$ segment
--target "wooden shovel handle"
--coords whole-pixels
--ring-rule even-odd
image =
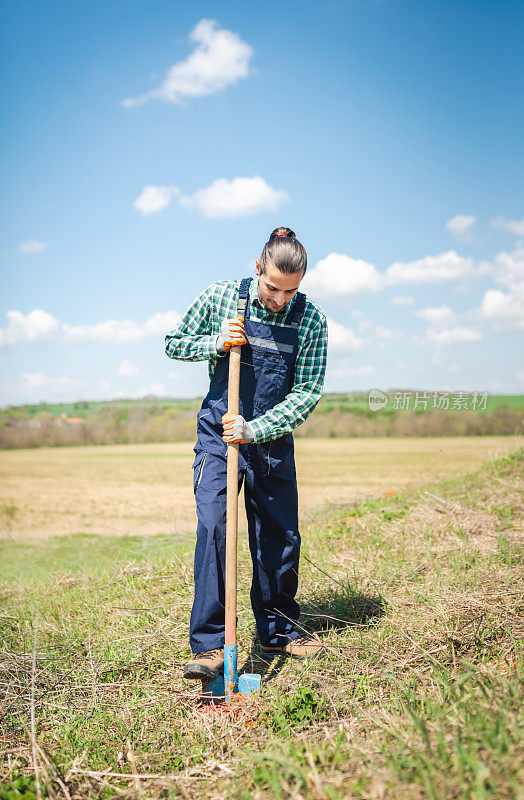
[[[239,443],[228,443],[227,452],[227,491],[226,514],[226,563],[225,586],[225,645],[236,645],[237,570],[238,501],[238,479]],[[228,413],[239,415],[239,395],[241,346],[230,347],[228,390]]]

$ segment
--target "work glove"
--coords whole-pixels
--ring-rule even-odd
[[[246,339],[244,327],[244,317],[236,317],[229,319],[225,319],[222,323],[220,332],[216,339],[216,350],[219,355],[224,355],[231,347],[246,344]]]
[[[250,425],[241,415],[236,415],[227,413],[223,415],[222,420],[224,427],[224,431],[223,440],[227,443],[253,443],[254,437]]]

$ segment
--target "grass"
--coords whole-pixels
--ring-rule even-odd
[[[524,750],[522,710],[523,665],[522,500],[524,453],[521,449],[455,477],[321,510],[304,526],[300,592],[303,629],[320,631],[326,649],[316,660],[301,661],[277,660],[265,665],[259,658],[248,608],[249,560],[245,539],[240,542],[239,631],[241,663],[264,674],[263,691],[255,702],[224,708],[199,701],[199,687],[181,680],[181,667],[188,656],[187,629],[192,592],[190,551],[165,547],[161,539],[141,554],[138,542],[126,542],[117,562],[93,548],[91,571],[83,561],[74,579],[57,571],[35,581],[26,575],[3,585],[0,738],[0,774],[5,798],[20,785],[27,800],[36,797],[30,715],[34,707],[38,772],[50,796],[79,798],[142,797],[277,800],[400,800],[406,798],[437,800],[490,800],[522,797]]]
[[[148,444],[0,451],[0,538],[0,550],[9,549],[11,540],[23,541],[80,534],[105,537],[172,536],[175,544],[193,535],[196,525],[191,477],[193,457],[192,441],[173,444]],[[300,489],[301,525],[307,524],[318,507],[326,503],[347,504],[408,486],[452,476],[478,466],[488,458],[503,454],[524,442],[523,436],[501,437],[420,438],[300,439],[296,441],[297,467]],[[245,530],[247,524],[242,510],[240,526]],[[2,556],[0,552],[0,581],[2,577]]]

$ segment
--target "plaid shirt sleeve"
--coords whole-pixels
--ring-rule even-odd
[[[186,361],[196,361],[209,359],[217,355],[215,346],[216,334],[212,332],[211,318],[213,286],[209,286],[199,294],[186,311],[178,324],[165,336],[165,351],[168,356],[175,359]]]
[[[327,324],[324,315],[318,312],[316,320],[304,331],[299,347],[296,363],[293,388],[284,400],[261,416],[249,422],[255,442],[259,443],[273,440],[290,432],[305,420],[315,407],[321,397],[325,374],[327,358]]]

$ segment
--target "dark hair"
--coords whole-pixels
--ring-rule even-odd
[[[267,262],[269,262],[282,272],[288,274],[292,274],[300,272],[305,272],[307,267],[307,254],[305,249],[301,243],[296,239],[296,234],[290,229],[286,227],[281,227],[274,229],[263,249],[260,259],[260,270],[263,275]]]

